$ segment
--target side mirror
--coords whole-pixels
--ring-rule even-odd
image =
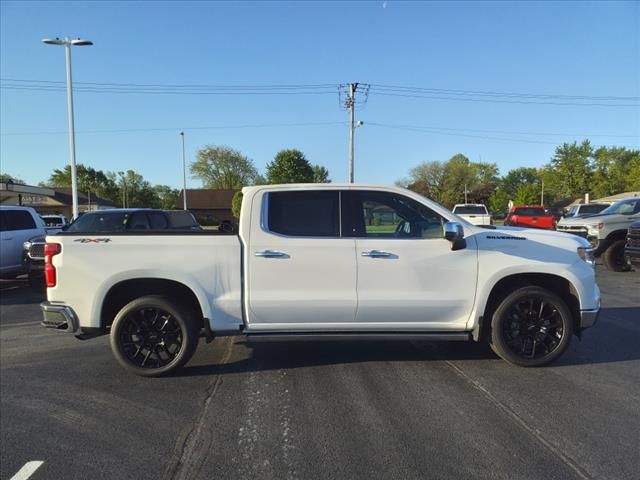
[[[466,248],[466,241],[464,238],[464,231],[462,225],[456,222],[448,222],[444,224],[444,238],[452,243],[451,250],[458,250]]]

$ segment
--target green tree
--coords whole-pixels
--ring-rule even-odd
[[[640,189],[640,150],[631,150],[621,147],[599,147],[593,154],[592,197],[597,198],[607,196],[627,191],[634,191]]]
[[[445,171],[445,163],[437,161],[425,162],[411,169],[407,180],[402,181],[407,187],[412,190],[436,201],[442,203],[443,199],[443,182]]]
[[[571,144],[566,143],[556,148],[555,153],[550,162],[544,169],[545,195],[553,196],[557,199],[575,199],[591,191],[592,168],[591,161],[593,150],[589,141],[585,140],[579,145],[575,142]]]
[[[82,164],[77,164],[76,168],[78,191],[85,193],[91,192],[91,194],[118,203],[119,195],[119,190],[116,182],[113,177],[101,170],[97,170],[91,167],[87,167]],[[55,169],[46,183],[47,186],[61,188],[71,188],[71,167],[67,165],[62,169]]]
[[[239,151],[227,146],[208,145],[198,150],[196,161],[191,164],[190,169],[192,176],[201,180],[205,188],[226,189],[235,189],[254,184],[258,177],[258,173],[252,161],[245,156]]]
[[[513,198],[514,204],[519,205],[526,205],[539,204],[541,197],[540,183],[529,183],[520,185]]]
[[[313,173],[313,183],[331,183],[331,179],[329,177],[329,171],[324,167],[320,165],[312,165]]]
[[[178,200],[179,190],[166,185],[155,185],[153,189],[157,198],[157,202],[160,208],[168,210],[179,208],[177,204]]]
[[[116,204],[130,208],[161,208],[161,201],[154,188],[150,183],[143,178],[144,177],[131,169],[124,172],[118,172],[118,176],[113,172],[108,172],[107,176],[115,183],[116,181],[120,190]],[[125,202],[123,205],[123,197]]]
[[[10,181],[15,184],[25,184],[25,182],[17,177],[11,175],[6,173],[1,173],[0,176],[0,183],[5,184],[9,182]]]
[[[267,165],[266,174],[268,184],[303,183],[314,183],[314,169],[301,151],[294,149],[289,150],[282,150],[277,153],[273,161]]]
[[[234,195],[232,199],[232,214],[234,218],[239,219],[240,217],[241,208],[243,196],[242,191],[237,191]]]

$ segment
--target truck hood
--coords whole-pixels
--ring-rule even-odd
[[[510,238],[512,238],[525,248],[532,242],[551,246],[565,250],[570,251],[574,256],[578,247],[590,247],[589,241],[579,236],[551,230],[530,228],[502,226],[498,226],[494,228],[482,228],[476,227],[474,230],[479,236],[488,241],[496,240],[500,240],[510,244]]]
[[[568,217],[561,219],[558,223],[558,225],[565,226],[597,225],[597,224],[608,221],[608,219],[614,218],[619,216],[619,214],[596,214],[582,217]]]

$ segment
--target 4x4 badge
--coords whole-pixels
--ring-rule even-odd
[[[79,239],[75,239],[74,242],[87,243],[107,243],[111,241],[111,239],[109,238],[81,238]]]

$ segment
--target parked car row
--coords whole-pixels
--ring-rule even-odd
[[[636,226],[631,234],[630,224],[640,219],[640,198],[636,197],[618,201],[612,205],[597,203],[574,205],[565,213],[560,216],[558,212],[540,205],[516,205],[510,209],[504,220],[504,226],[546,229],[577,235],[587,239],[591,244],[596,255],[601,257],[605,266],[612,271],[627,271],[633,260],[640,256],[640,246]],[[492,220],[490,216],[485,217],[481,212],[486,212],[486,206],[479,204],[463,204],[454,206],[453,212],[471,223],[478,225],[488,225]]]
[[[115,209],[86,212],[79,216],[72,224],[62,215],[39,215],[33,208],[20,206],[0,206],[0,278],[10,279],[23,274],[28,274],[30,284],[36,288],[44,288],[44,248],[46,236],[65,231],[80,233],[85,232],[114,232],[156,230],[203,230],[190,212],[182,210],[134,209]],[[234,229],[228,222],[220,226],[220,231],[227,232]]]

